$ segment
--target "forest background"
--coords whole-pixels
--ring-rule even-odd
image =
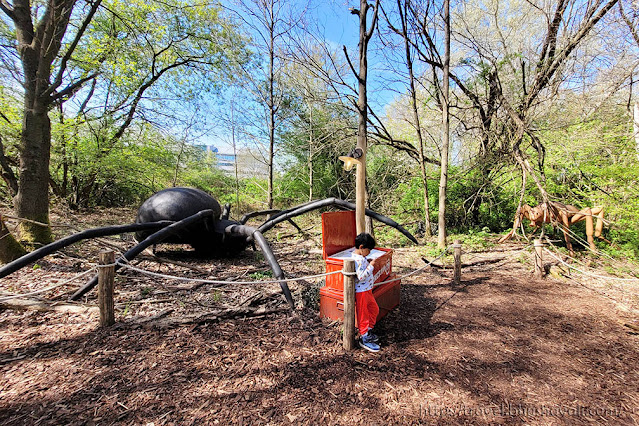
[[[172,0],[0,1],[0,196],[5,207],[32,221],[47,223],[50,205],[79,210],[107,206],[137,206],[153,192],[171,186],[194,186],[210,192],[222,203],[232,203],[234,214],[268,208],[286,208],[315,198],[354,198],[354,178],[337,158],[357,145],[357,9],[361,4],[347,1],[229,0],[222,3]],[[639,71],[639,3],[630,0],[486,1],[450,1],[450,151],[442,150],[442,85],[446,28],[442,1],[382,0],[368,49],[369,81],[367,174],[369,207],[426,236],[435,231],[442,156],[447,155],[446,224],[448,231],[478,235],[509,231],[520,202],[536,205],[547,199],[582,207],[605,206],[608,224],[604,236],[613,244],[599,243],[613,255],[639,257],[639,101],[635,92]],[[218,169],[215,156],[196,146],[201,143],[226,145],[231,151],[248,153],[267,170],[265,176]],[[50,229],[42,233],[27,222],[16,233],[22,243],[50,241]],[[380,238],[398,238],[379,229]]]

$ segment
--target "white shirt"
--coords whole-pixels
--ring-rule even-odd
[[[371,265],[365,257],[355,253],[352,253],[352,257],[356,264],[356,272],[358,280],[355,285],[355,289],[356,293],[372,290],[374,281],[373,278],[373,265]]]

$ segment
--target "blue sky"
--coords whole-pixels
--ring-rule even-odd
[[[359,8],[359,0],[317,0],[311,1],[305,13],[305,18],[309,25],[316,27],[323,35],[326,41],[332,45],[335,50],[342,51],[342,46],[346,46],[351,60],[357,68],[359,59],[358,47],[359,31],[359,17],[350,13],[349,7]],[[389,90],[383,90],[380,78],[382,71],[379,66],[382,59],[380,53],[375,51],[377,37],[373,37],[369,46],[369,71],[368,75],[369,87],[369,100],[380,114],[383,114],[384,106],[391,102],[397,93]],[[200,143],[212,144],[217,146],[221,152],[231,152],[232,148],[224,139],[228,138],[206,137]],[[302,8],[307,4],[307,0],[289,0],[293,11]],[[372,18],[372,10],[369,14],[369,23]]]

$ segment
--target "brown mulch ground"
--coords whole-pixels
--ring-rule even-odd
[[[465,253],[464,258],[503,258],[501,262],[480,264],[463,269],[462,286],[452,287],[450,270],[429,269],[403,280],[401,305],[378,324],[384,350],[378,354],[342,350],[339,324],[318,318],[316,310],[301,306],[295,314],[283,313],[165,327],[161,321],[238,305],[272,308],[285,307],[276,286],[229,285],[219,290],[208,284],[191,289],[174,280],[150,278],[128,270],[117,278],[118,325],[107,329],[98,328],[97,314],[0,310],[0,424],[334,424],[639,424],[639,335],[626,325],[639,326],[639,282],[609,285],[602,279],[534,279],[529,262],[522,262],[522,245],[512,244],[479,253]],[[92,242],[51,256],[0,281],[0,291],[25,293],[73,277],[95,261],[101,242]],[[287,236],[287,230],[269,233],[282,267],[291,277],[323,272],[318,235],[305,238]],[[249,249],[233,261],[207,261],[173,253],[170,257],[208,271],[206,277],[241,280],[268,279],[264,262]],[[421,266],[419,248],[398,248],[393,256],[394,271],[402,275]],[[173,264],[142,260],[137,266],[167,274],[202,277],[200,272]],[[297,300],[308,299],[308,284],[291,284]],[[128,248],[132,242],[110,238],[109,244]],[[46,296],[51,298],[73,288],[60,287]],[[142,322],[159,313],[167,314],[161,320]],[[85,301],[95,303],[93,293]]]

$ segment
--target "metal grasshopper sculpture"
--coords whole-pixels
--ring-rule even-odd
[[[589,246],[592,250],[596,250],[593,236],[606,240],[601,236],[604,223],[604,206],[589,207],[580,209],[572,205],[567,205],[559,202],[551,201],[542,203],[534,207],[527,205],[523,205],[516,215],[511,231],[500,239],[499,243],[503,242],[513,237],[524,218],[530,220],[530,226],[534,228],[533,232],[546,223],[561,227],[567,248],[572,255],[573,249],[569,234],[569,226],[582,221],[586,221],[586,233]]]

